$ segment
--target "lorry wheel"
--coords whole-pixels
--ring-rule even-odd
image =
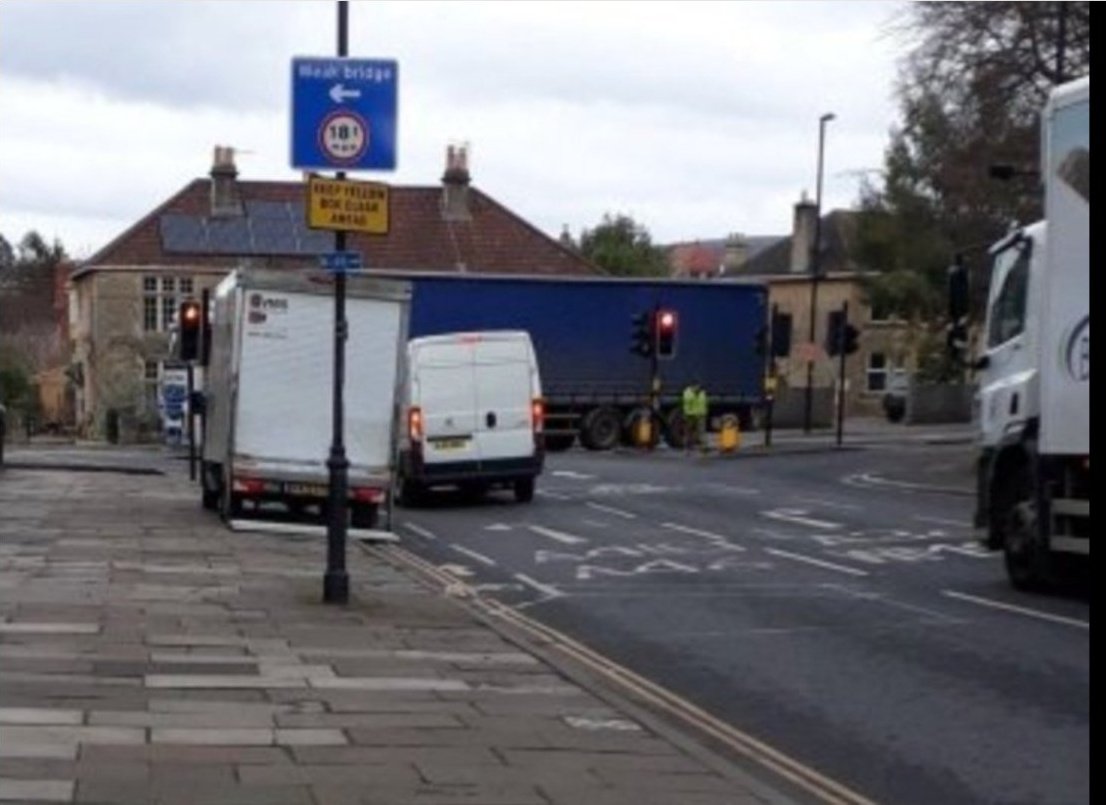
[[[606,407],[590,410],[584,417],[581,432],[581,441],[588,450],[609,450],[617,446],[621,431],[621,420],[617,409]]]
[[[664,430],[664,438],[666,443],[670,448],[677,449],[683,449],[685,442],[685,437],[686,425],[682,411],[678,408],[673,408],[666,414],[666,426]]]
[[[546,434],[544,437],[544,446],[547,452],[563,452],[569,450],[573,445],[576,439],[576,434]]]
[[[1039,591],[1048,587],[1051,577],[1049,550],[1042,537],[1039,526],[1039,515],[1033,478],[1029,467],[1022,467],[1014,470],[1013,488],[1006,501],[1002,515],[1004,560],[1010,582],[1017,589],[1028,591]]]
[[[535,477],[521,479],[514,481],[514,494],[517,501],[521,503],[527,503],[533,500],[535,489]]]
[[[376,527],[378,516],[378,504],[355,502],[350,504],[350,512],[351,526],[355,528],[366,529],[372,529]]]

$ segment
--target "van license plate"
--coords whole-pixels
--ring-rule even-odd
[[[286,493],[292,495],[318,497],[327,497],[329,492],[328,486],[317,484],[290,483],[285,486]]]
[[[431,443],[438,449],[446,450],[455,449],[462,449],[467,445],[468,439],[458,438],[456,439],[443,439],[433,440]]]

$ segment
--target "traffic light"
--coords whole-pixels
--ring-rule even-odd
[[[772,352],[774,357],[784,358],[790,356],[792,333],[792,314],[775,312],[772,317],[772,327],[771,338]]]
[[[180,304],[178,312],[178,358],[183,361],[195,361],[199,356],[200,335],[202,327],[202,312],[200,303],[195,300],[186,300]]]
[[[851,324],[846,322],[844,327],[843,340],[843,350],[846,355],[854,354],[859,348],[858,340],[859,336],[859,330]]]
[[[674,357],[676,348],[676,340],[678,325],[677,315],[674,310],[660,309],[655,312],[654,318],[655,351],[657,357],[661,359],[670,359]]]
[[[844,310],[829,311],[825,347],[828,354],[832,356],[840,355],[843,351],[847,356],[854,353],[859,349],[858,339],[860,334],[858,329],[848,322],[846,314]]]
[[[644,312],[632,315],[632,331],[630,352],[646,358],[653,356],[653,340],[651,330],[651,313]]]

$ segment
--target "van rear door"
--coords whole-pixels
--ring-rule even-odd
[[[424,443],[423,459],[427,463],[478,461],[479,453],[475,440],[476,424],[472,349],[470,344],[445,342],[422,344],[415,349],[412,358],[412,404],[419,406],[423,415]]]
[[[485,337],[476,343],[473,351],[475,384],[477,441],[481,462],[529,456],[534,453],[534,439],[532,419],[532,404],[536,391],[534,359],[527,338],[517,336]]]

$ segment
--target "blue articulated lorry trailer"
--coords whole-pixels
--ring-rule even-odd
[[[684,431],[680,397],[685,385],[697,378],[708,392],[712,427],[726,414],[735,415],[746,429],[763,401],[763,357],[757,349],[766,321],[767,290],[764,285],[748,283],[609,278],[559,278],[423,274],[402,274],[413,284],[409,336],[507,329],[528,331],[536,350],[546,406],[546,449],[565,450],[577,440],[587,449],[604,450],[630,442],[636,421],[654,404],[663,419],[660,433],[671,446],[681,445]],[[654,361],[631,351],[635,316],[657,310],[675,312],[675,335],[672,358],[656,360],[659,387],[655,402],[650,399]]]

